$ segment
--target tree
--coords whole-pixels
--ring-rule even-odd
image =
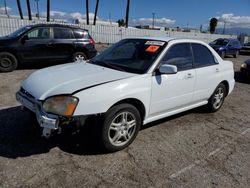
[[[17,4],[19,13],[21,19],[23,19],[23,15],[21,6],[20,1],[21,0],[17,0]]]
[[[117,22],[119,27],[124,27],[125,26],[125,22],[124,19],[119,19]]]
[[[98,10],[99,0],[96,0],[95,14],[94,17],[93,25],[96,25],[96,19]]]
[[[216,18],[211,18],[210,21],[210,32],[212,35],[215,31],[218,21],[218,19]]]

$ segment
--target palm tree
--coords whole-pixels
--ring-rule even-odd
[[[29,20],[32,20],[31,10],[30,5],[30,1],[28,0],[26,0],[27,5],[28,13]]]
[[[23,15],[21,6],[20,1],[21,0],[17,0],[17,4],[19,13],[21,19],[23,19]]]
[[[86,0],[86,22],[88,26],[89,24],[89,11],[88,0]]]
[[[96,0],[96,3],[95,12],[93,25],[96,25],[96,20],[98,9],[99,4],[99,0]]]
[[[50,20],[50,0],[47,0],[47,22],[51,21]]]
[[[129,14],[130,4],[130,0],[127,0],[127,5],[126,12],[126,16],[125,25],[127,29],[128,26]]]

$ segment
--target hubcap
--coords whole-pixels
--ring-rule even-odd
[[[75,61],[81,61],[85,60],[85,57],[83,55],[79,54],[75,56]]]
[[[133,136],[135,132],[136,128],[136,121],[135,117],[132,113],[128,112],[121,112],[114,118],[110,125],[108,134],[110,142],[115,146],[122,146],[129,142]]]
[[[0,64],[3,68],[7,68],[11,66],[12,64],[12,62],[10,58],[6,57],[2,57],[0,60]]]
[[[221,104],[222,105],[224,98],[224,93],[222,88],[218,88],[214,96],[213,103],[213,107],[216,109],[220,108]]]

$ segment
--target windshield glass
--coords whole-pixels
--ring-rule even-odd
[[[28,26],[25,26],[23,27],[22,27],[17,30],[9,35],[7,36],[11,37],[15,37],[19,36],[32,27]]]
[[[229,40],[225,39],[218,39],[214,41],[213,44],[216,45],[223,45],[223,46],[228,44]]]
[[[154,40],[138,39],[124,39],[114,45],[103,52],[99,55],[93,58],[90,62],[91,63],[102,66],[118,70],[132,73],[141,74],[146,73],[149,68],[164,48],[167,42]]]

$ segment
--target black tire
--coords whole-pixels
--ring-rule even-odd
[[[0,55],[0,72],[10,72],[16,69],[18,64],[18,62],[15,56],[12,54],[8,52],[1,52]]]
[[[239,51],[237,49],[236,54],[233,55],[235,59],[236,58],[239,56]]]
[[[227,92],[226,88],[224,84],[220,83],[217,87],[212,95],[209,100],[207,106],[209,111],[211,112],[215,112],[219,110],[223,104],[224,100],[226,96],[226,92]]]
[[[101,136],[101,142],[102,144],[104,149],[109,152],[113,152],[121,150],[125,148],[133,142],[136,137],[141,126],[141,119],[140,114],[137,108],[132,105],[128,104],[120,104],[115,106],[108,110],[104,116],[104,122],[102,127]],[[125,123],[124,117],[125,117],[126,121]],[[120,121],[121,119],[121,122],[117,122]]]
[[[75,62],[83,60],[87,60],[88,59],[86,54],[83,52],[75,52],[72,57],[72,60]]]

